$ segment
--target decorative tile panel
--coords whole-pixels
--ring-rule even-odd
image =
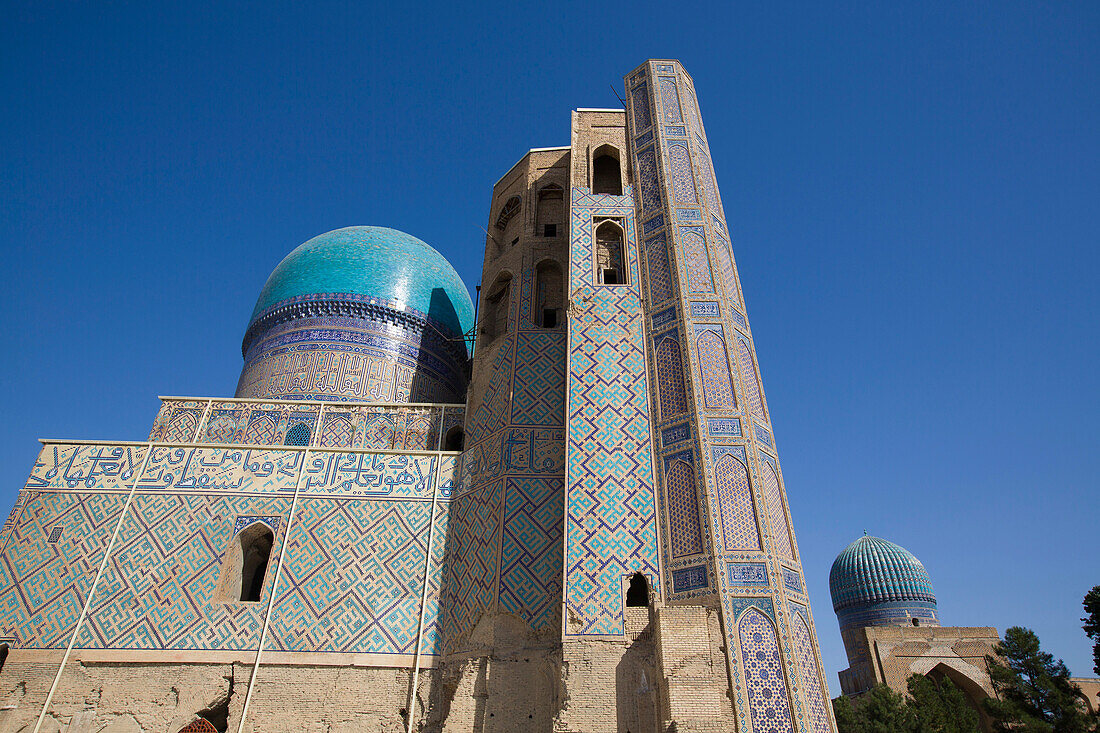
[[[747,468],[742,462],[732,455],[726,455],[716,463],[715,472],[720,512],[722,544],[727,552],[742,551],[758,551],[762,549]]]
[[[701,382],[702,382],[705,407],[710,409],[733,408],[737,406],[732,388],[730,367],[724,341],[719,333],[709,329],[698,333],[696,344],[699,360]]]
[[[755,608],[749,608],[741,617],[738,623],[738,632],[750,711],[754,733],[784,733],[794,730],[788,696],[788,691],[775,630],[770,621]]]
[[[799,677],[807,705],[809,729],[814,733],[831,733],[830,717],[826,709],[827,698],[822,685],[815,653],[815,647],[807,623],[800,612],[791,613],[793,638],[797,656]]]
[[[775,551],[782,557],[794,561],[793,547],[784,509],[779,483],[775,470],[769,462],[762,461],[761,469],[765,500],[767,507]]]
[[[701,553],[703,549],[699,512],[699,502],[694,470],[687,462],[678,459],[671,462],[666,470],[666,499],[668,508],[672,557],[676,558]]]
[[[714,286],[704,236],[693,228],[682,228],[681,233],[681,243],[684,253],[685,265],[687,269],[689,288],[690,293],[707,293],[714,292]]]
[[[687,405],[679,343],[674,334],[661,339],[656,348],[656,356],[658,387],[662,419],[667,420],[687,410]]]

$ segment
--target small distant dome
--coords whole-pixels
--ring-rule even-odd
[[[413,236],[391,228],[372,226],[354,226],[334,230],[315,237],[298,246],[278,264],[263,287],[250,320],[251,325],[273,308],[311,296],[335,294],[370,297],[422,315],[459,337],[473,328],[473,306],[467,289],[450,263],[433,247]]]
[[[835,559],[830,572],[830,590],[834,608],[843,627],[859,625],[927,624],[938,625],[936,602],[929,575],[920,561],[905,548],[881,538],[864,535],[847,546]]]

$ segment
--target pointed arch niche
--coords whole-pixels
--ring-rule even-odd
[[[596,282],[603,285],[623,285],[628,284],[625,267],[624,248],[624,233],[621,225],[618,221],[608,219],[597,223],[595,232],[596,256]]]
[[[748,469],[744,463],[733,455],[727,454],[718,461],[715,468],[722,528],[723,545],[727,551],[758,551],[762,549],[757,519],[752,496]]]
[[[794,730],[791,716],[787,685],[780,655],[776,632],[769,618],[756,608],[751,607],[742,614],[737,626],[747,695],[753,729],[757,731],[785,731]]]
[[[246,602],[258,602],[261,598],[267,579],[274,539],[274,530],[263,521],[255,521],[242,529],[232,540],[222,559],[219,580],[214,600],[223,603]]]
[[[672,460],[665,476],[670,539],[672,554],[674,558],[697,554],[703,551],[696,481],[692,466],[683,460]]]

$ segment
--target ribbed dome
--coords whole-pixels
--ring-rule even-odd
[[[435,249],[413,236],[390,228],[370,226],[356,226],[334,230],[310,239],[287,255],[273,271],[262,290],[250,320],[250,325],[271,308],[291,301],[311,300],[310,295],[347,295],[378,299],[401,309],[412,309],[451,331],[453,336],[460,336],[473,328],[473,306],[467,289],[449,262]]]
[[[936,601],[928,574],[921,562],[910,552],[896,544],[880,538],[865,535],[850,544],[835,559],[830,572],[830,590],[835,611],[884,603],[917,601],[935,605]]]

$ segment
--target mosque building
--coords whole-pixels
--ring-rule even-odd
[[[261,291],[242,342],[243,366],[234,398],[164,397],[146,441],[45,441],[0,537],[0,731],[136,732],[448,731],[831,733],[835,729],[797,542],[728,229],[692,80],[677,61],[649,60],[625,77],[626,109],[577,109],[571,113],[569,146],[530,149],[492,188],[478,309],[452,266],[429,243],[378,225],[340,228],[304,242],[277,265]],[[908,648],[911,633],[938,634],[934,596],[915,558],[888,542],[864,537],[843,553],[833,593],[852,661],[845,690],[877,682],[884,664],[868,650]],[[855,578],[868,561],[888,568],[881,587]]]
[[[928,573],[922,563],[909,551],[892,542],[865,534],[846,547],[835,559],[829,577],[830,592],[850,666],[839,674],[843,695],[856,697],[883,683],[904,695],[910,675],[922,674],[935,679],[949,678],[978,712],[984,730],[992,730],[991,721],[980,704],[981,699],[996,696],[985,657],[994,655],[993,647],[1000,641],[997,629],[990,627],[944,627],[940,625],[936,600]]]

